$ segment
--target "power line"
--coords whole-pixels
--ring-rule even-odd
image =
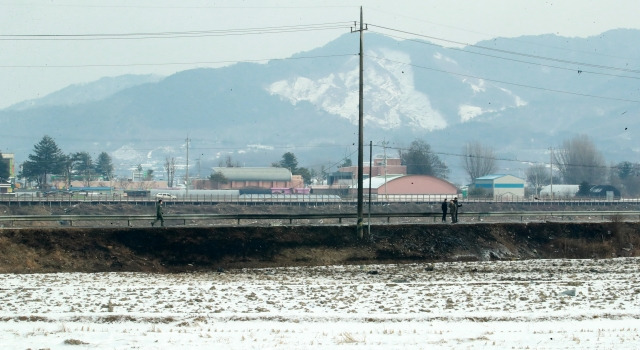
[[[138,9],[211,9],[215,10],[220,9],[263,9],[261,10],[268,9],[278,10],[287,9],[306,9],[329,8],[358,8],[358,6],[342,5],[321,5],[299,6],[284,6],[280,5],[274,6],[217,6],[219,5],[207,6],[179,5],[161,5],[119,4],[98,5],[86,3],[78,4],[43,3],[15,3],[10,6],[20,6],[31,7],[35,6],[48,7],[62,7],[85,8],[122,8],[129,9],[133,8]]]
[[[329,58],[337,57],[354,56],[358,53],[354,53],[352,54],[318,55],[316,56],[301,56],[285,58],[270,58],[258,59],[234,60],[212,61],[182,62],[160,63],[145,63],[123,64],[99,64],[77,65],[0,65],[0,68],[80,68],[103,67],[123,67],[146,66],[159,66],[182,65],[189,65],[208,64],[213,65],[235,63],[250,63],[272,61],[278,61],[310,59]]]
[[[327,30],[344,29],[350,28],[353,22],[336,22],[329,23],[289,26],[246,28],[215,30],[189,31],[173,32],[149,32],[127,33],[99,33],[77,34],[4,34],[0,35],[0,40],[14,40],[18,41],[25,40],[123,40],[133,39],[137,40],[142,39],[169,39],[191,37],[211,37],[226,36],[249,35],[274,34]]]
[[[611,55],[605,54],[600,52],[586,51],[567,48],[527,41],[520,38],[508,38],[510,40],[530,45],[553,49],[578,53],[582,55],[598,56],[629,60],[635,60],[638,58],[633,58]],[[373,10],[378,12],[406,18],[414,21],[426,23],[437,26],[449,28],[478,35],[494,38],[500,37],[499,34],[482,32],[474,30],[470,30],[466,28],[449,25],[425,20],[410,16],[403,15],[398,13],[388,11],[384,11],[374,8]]]
[[[443,73],[471,78],[504,84],[540,90],[545,91],[593,98],[625,102],[640,103],[640,100],[634,100],[621,98],[609,97],[587,94],[568,91],[534,86],[518,83],[510,82],[494,79],[487,78],[466,74],[443,70],[428,67],[389,59],[382,57],[367,55],[367,56],[382,60],[414,67]]]
[[[640,70],[608,66],[574,61],[549,57],[530,54],[506,50],[461,42],[435,37],[411,32],[373,24],[368,24],[371,26],[402,33],[430,39],[452,43],[480,49],[520,56],[558,62],[590,67],[636,73],[640,73]]]
[[[573,72],[576,72],[580,74],[590,74],[607,76],[640,80],[640,77],[599,72],[594,71],[571,68],[557,66],[522,60],[483,53],[480,52],[470,51],[458,48],[449,48],[433,43],[389,34],[380,32],[372,31],[372,32],[389,37],[391,37],[413,42],[420,44],[434,46],[444,49],[458,51],[463,53],[477,55],[509,61],[544,67],[551,68]]]

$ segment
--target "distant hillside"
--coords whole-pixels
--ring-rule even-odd
[[[7,110],[13,110],[17,111],[41,107],[62,106],[70,106],[102,100],[122,90],[135,86],[148,83],[155,83],[165,78],[157,75],[125,75],[123,76],[102,78],[97,81],[84,84],[75,84],[38,99],[29,100],[18,103],[7,108]]]
[[[165,78],[128,76],[104,79],[80,86],[72,86],[38,100],[28,101],[0,111],[0,124],[13,126],[11,135],[0,143],[0,150],[16,153],[18,163],[31,152],[33,146],[45,134],[51,135],[65,152],[85,150],[95,155],[104,150],[112,155],[120,173],[141,163],[161,174],[163,161],[168,156],[177,157],[183,165],[186,160],[186,138],[190,138],[191,164],[203,177],[227,155],[245,166],[268,166],[289,151],[295,153],[302,167],[334,169],[343,157],[356,161],[358,106],[358,36],[346,34],[323,47],[263,65],[244,63],[222,68],[187,70]],[[430,144],[451,169],[453,182],[464,182],[459,155],[464,143],[473,140],[492,146],[503,159],[518,159],[525,163],[547,161],[549,147],[558,147],[566,139],[580,133],[589,135],[608,161],[635,160],[640,150],[633,141],[637,137],[640,94],[638,88],[640,47],[627,44],[640,40],[640,30],[615,30],[590,38],[567,38],[549,35],[494,39],[461,49],[446,49],[421,40],[398,41],[371,33],[365,34],[365,89],[364,94],[365,142],[388,143],[392,155],[418,137]],[[518,175],[527,166],[517,162],[502,161],[500,170]],[[382,153],[382,148],[376,147],[374,153]]]

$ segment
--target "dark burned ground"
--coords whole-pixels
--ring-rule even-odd
[[[156,272],[211,271],[231,268],[314,265],[392,263],[507,259],[564,258],[604,258],[640,255],[640,223],[614,220],[606,222],[470,223],[457,224],[409,223],[371,226],[372,237],[357,239],[354,225],[205,226],[200,227],[176,226],[162,228],[140,227],[105,227],[101,228],[47,227],[0,228],[0,273],[73,272],[127,271]],[[281,211],[322,210],[334,212],[345,208],[313,208],[282,207],[278,208],[223,206],[196,206],[190,209],[185,206],[169,206],[167,212],[237,212],[277,210]],[[141,206],[123,208],[115,206],[75,206],[75,213],[90,212],[115,213],[122,210],[132,213],[148,213],[152,208]],[[66,208],[34,206],[31,211],[55,212]],[[29,211],[24,207],[3,207],[4,212]],[[382,210],[412,211],[406,208],[378,208]],[[420,206],[414,206],[413,210],[432,211]]]

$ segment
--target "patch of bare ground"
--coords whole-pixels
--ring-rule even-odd
[[[371,234],[358,240],[354,225],[328,225],[316,226],[294,225],[264,226],[222,226],[196,227],[182,226],[159,228],[144,227],[102,228],[0,228],[0,273],[77,272],[127,271],[156,272],[213,271],[224,269],[251,267],[299,266],[454,261],[505,260],[549,258],[608,258],[622,256],[638,256],[640,244],[640,225],[634,222],[612,221],[595,223],[551,222],[529,223],[429,224],[371,225]]]

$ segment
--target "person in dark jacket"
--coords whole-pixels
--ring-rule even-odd
[[[156,218],[155,220],[151,222],[152,228],[158,220],[159,222],[160,220],[162,228],[164,225],[163,211],[162,204],[162,199],[159,199],[157,203],[156,210]]]
[[[459,209],[462,205],[463,204],[459,204],[458,201],[457,197],[454,197],[453,202],[454,202],[455,210],[455,221],[457,224],[458,220],[458,215]]]
[[[456,221],[456,210],[457,208],[453,200],[450,200],[448,204],[451,217],[452,223],[455,223]]]
[[[446,222],[446,218],[448,206],[447,200],[446,197],[441,205],[442,213],[442,222]]]

